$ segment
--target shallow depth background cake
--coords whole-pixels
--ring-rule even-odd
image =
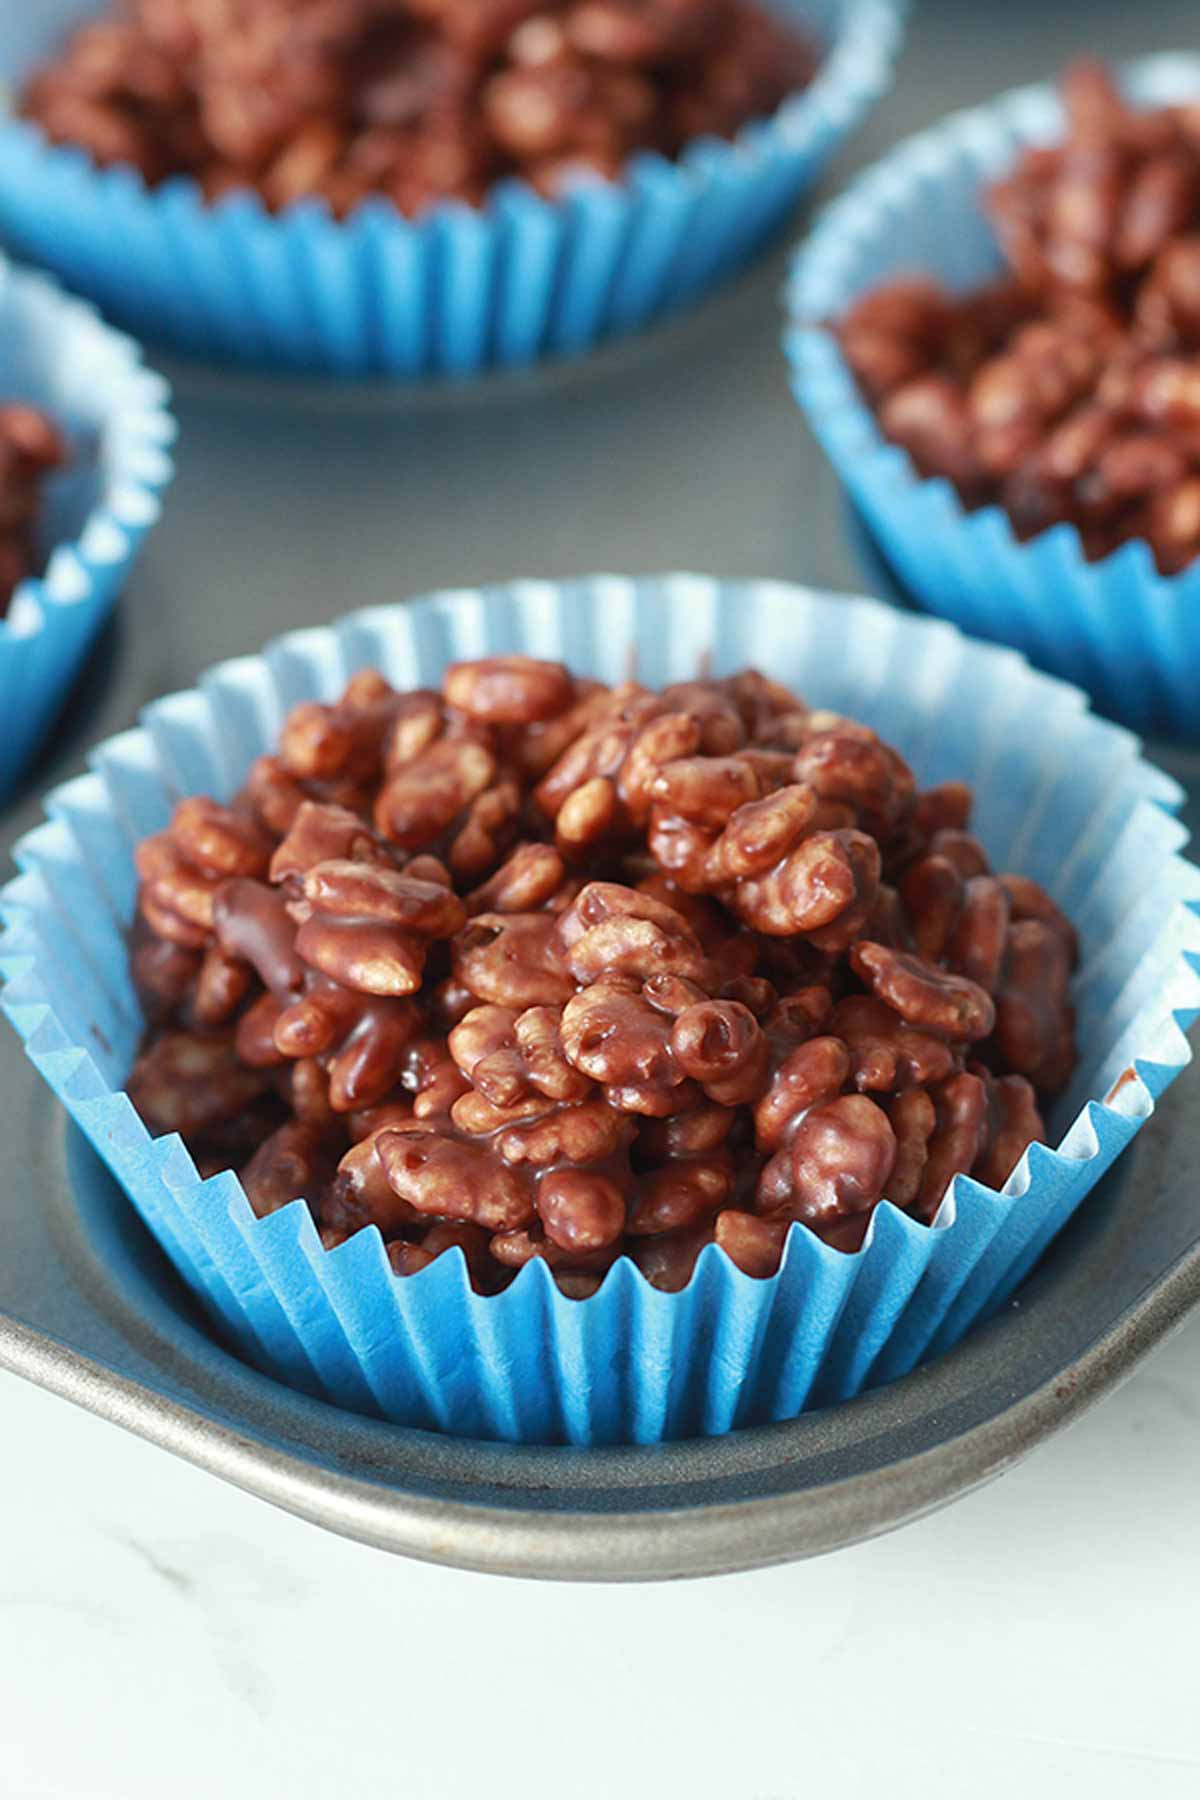
[[[946,475],[968,507],[1000,501],[1022,540],[1063,522],[1077,526],[1088,559],[1101,559],[1130,538],[1146,538],[1161,574],[1176,574],[1200,552],[1200,103],[1135,111],[1099,66],[1081,62],[1062,83],[1069,131],[1062,145],[1029,149],[983,196],[1010,273],[988,288],[956,297],[929,277],[896,278],[864,293],[836,324],[845,354],[886,435],[909,451],[923,475]]]
[[[615,0],[455,0],[241,0],[237,8],[126,0],[69,39],[59,54],[32,74],[22,97],[22,112],[57,142],[76,145],[102,164],[125,163],[152,184],[180,174],[196,178],[210,200],[240,188],[258,190],[274,209],[308,198],[325,200],[340,216],[374,193],[413,213],[446,198],[478,204],[495,181],[518,174],[549,195],[588,172],[615,179],[638,149],[673,155],[690,139],[729,136],[808,83],[818,58],[799,27],[750,0],[674,0],[650,6]]]
[[[43,514],[43,488],[48,477],[68,460],[68,447],[52,418],[40,408],[0,402],[0,614],[6,612],[20,584],[30,575],[41,571],[45,558],[38,541]]]
[[[145,367],[139,344],[109,328],[88,305],[67,294],[49,278],[0,257],[0,719],[0,799],[11,803],[18,780],[55,720],[161,509],[160,496],[174,473],[169,451],[175,435],[166,381]]]
[[[690,305],[744,268],[782,228],[801,196],[886,84],[901,35],[905,0],[671,0],[664,6],[487,0],[433,7],[404,0],[241,0],[233,7],[137,1],[116,12],[102,0],[46,0],[0,36],[0,80],[21,100],[0,124],[0,233],[25,259],[45,265],[130,330],[196,357],[344,376],[461,376],[580,352]]]
[[[972,633],[1022,649],[1039,667],[1084,687],[1101,710],[1144,734],[1195,740],[1200,726],[1195,700],[1200,673],[1200,469],[1196,457],[1197,107],[1200,103],[1200,58],[1174,54],[1148,57],[1109,76],[1091,63],[1074,68],[1063,93],[1047,85],[1015,90],[945,120],[894,148],[829,206],[797,253],[788,290],[788,344],[795,393],[866,531],[869,546],[905,598]]]

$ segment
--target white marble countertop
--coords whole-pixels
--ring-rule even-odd
[[[1184,1329],[1116,1395],[993,1486],[902,1532],[815,1562],[712,1581],[639,1588],[557,1587],[462,1574],[395,1560],[302,1523],[9,1376],[0,1377],[0,1545],[0,1793],[7,1800],[177,1800],[398,1795],[407,1800],[685,1796],[690,1800],[797,1800],[809,1794],[995,1800],[1076,1792],[1098,1800],[1193,1800],[1200,1791],[1200,1532],[1200,1320]]]

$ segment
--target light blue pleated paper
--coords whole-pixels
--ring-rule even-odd
[[[870,533],[912,600],[976,635],[1016,645],[1040,666],[1086,687],[1102,710],[1137,729],[1200,739],[1200,563],[1172,578],[1157,574],[1146,542],[1130,542],[1102,561],[1088,563],[1076,528],[1061,524],[1022,545],[998,505],[967,513],[948,481],[920,478],[906,453],[885,441],[825,323],[840,316],[853,298],[889,276],[927,270],[961,292],[991,279],[1001,267],[996,241],[981,208],[981,190],[1011,167],[1024,145],[1055,141],[1064,131],[1061,105],[1050,88],[1030,88],[953,117],[890,154],[827,210],[796,257],[790,282],[788,347],[796,396]],[[1200,97],[1200,57],[1169,55],[1147,59],[1126,71],[1125,87],[1137,104],[1155,106]]]
[[[250,193],[208,206],[195,183],[181,178],[149,190],[129,167],[101,171],[75,149],[49,146],[39,130],[16,119],[0,125],[0,238],[29,259],[46,265],[120,323],[149,339],[202,357],[346,376],[457,377],[577,353],[681,309],[742,268],[782,227],[799,197],[888,83],[908,0],[771,0],[819,41],[826,53],[814,82],[769,120],[747,126],[733,143],[698,141],[675,163],[652,154],[636,157],[621,184],[591,182],[560,203],[547,202],[520,181],[501,185],[481,210],[446,203],[412,223],[382,200],[370,200],[341,224],[320,204],[302,203],[271,216]],[[72,27],[101,11],[101,0],[25,0],[0,7],[0,86],[16,92],[29,69],[48,55]]]
[[[240,1353],[277,1376],[352,1408],[460,1434],[526,1442],[654,1442],[783,1418],[903,1374],[1003,1301],[1140,1125],[1190,1054],[1182,1034],[1200,1009],[1200,871],[1182,859],[1177,786],[1142,760],[1133,736],[1090,715],[1079,691],[1031,671],[1017,654],[970,643],[944,623],[910,618],[877,604],[787,586],[676,576],[636,582],[618,576],[455,593],[359,613],[328,629],[296,632],[148,708],[143,725],[99,746],[89,773],[50,795],[47,822],[18,845],[21,874],[2,892],[4,1005],[34,1062],[114,1173],[169,1256]],[[121,1090],[142,1031],[123,939],[135,906],[134,843],[165,823],[177,795],[202,789],[228,798],[299,698],[334,698],[355,668],[377,665],[399,687],[436,684],[447,659],[516,649],[565,660],[578,672],[617,681],[632,665],[648,684],[755,663],[822,704],[867,719],[908,756],[924,784],[961,776],[975,786],[977,827],[998,867],[1031,873],[1078,922],[1084,955],[1076,983],[1081,1067],[1049,1124],[1055,1148],[1033,1146],[1000,1195],[960,1176],[931,1228],[883,1203],[861,1252],[843,1256],[796,1226],[778,1277],[754,1282],[710,1246],[683,1294],[660,1294],[624,1259],[588,1301],[567,1301],[538,1263],[495,1298],[472,1294],[457,1251],[410,1279],[394,1277],[375,1227],[326,1253],[303,1202],[258,1222],[232,1173],[201,1181],[178,1137],[152,1140]],[[1127,1068],[1135,1069],[1110,1106],[1103,1098]]]
[[[0,256],[0,404],[16,399],[46,408],[68,439],[72,461],[45,484],[39,523],[39,548],[46,559],[44,575],[20,583],[0,630],[0,799],[5,798],[44,735],[113,603],[146,534],[160,512],[160,495],[173,473],[168,448],[175,434],[164,381],[144,368],[135,342],[105,326],[89,306],[66,296],[47,277],[14,267]]]

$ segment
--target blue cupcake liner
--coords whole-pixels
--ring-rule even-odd
[[[175,436],[166,382],[143,366],[138,345],[103,324],[91,307],[67,296],[45,276],[17,268],[0,256],[0,401],[22,400],[47,409],[69,441],[72,461],[45,484],[39,520],[39,545],[46,558],[44,574],[21,582],[0,625],[0,798],[6,797],[45,733],[117,595],[146,534],[160,513],[160,495],[172,476],[168,447]]]
[[[697,140],[676,163],[648,153],[633,159],[622,183],[590,182],[559,203],[543,200],[523,181],[501,183],[481,210],[445,203],[413,223],[382,199],[367,201],[342,223],[322,204],[304,201],[272,216],[250,192],[207,204],[195,182],[180,177],[150,190],[129,166],[100,171],[81,151],[50,145],[35,125],[13,118],[0,127],[0,237],[21,254],[52,269],[116,321],[154,341],[198,356],[343,376],[462,376],[580,352],[685,307],[741,269],[784,225],[795,203],[885,87],[898,49],[906,0],[772,0],[824,45],[824,59],[813,84],[732,141]],[[75,26],[100,11],[100,0],[41,0],[0,23],[0,82],[17,91],[24,76]]]
[[[1141,759],[1133,736],[1090,715],[1080,692],[1031,671],[1022,659],[878,604],[786,586],[677,576],[635,581],[613,576],[446,594],[354,614],[330,629],[296,632],[146,709],[143,725],[99,746],[92,771],[49,796],[49,822],[22,839],[16,853],[22,873],[2,892],[4,1005],[33,1062],[98,1151],[222,1332],[246,1358],[288,1383],[399,1422],[489,1439],[586,1444],[672,1440],[790,1416],[903,1374],[1001,1303],[1138,1128],[1190,1055],[1182,1033],[1200,1010],[1200,871],[1180,857],[1179,788]],[[1050,1125],[1059,1147],[1032,1146],[1000,1195],[959,1176],[931,1228],[882,1203],[860,1253],[845,1256],[794,1226],[778,1276],[753,1281],[710,1246],[682,1294],[657,1293],[625,1258],[587,1301],[566,1300],[538,1262],[494,1298],[472,1294],[457,1250],[411,1278],[394,1277],[374,1226],[326,1252],[303,1202],[258,1221],[232,1172],[201,1180],[178,1137],[151,1138],[122,1090],[142,1029],[123,940],[135,907],[134,843],[164,825],[177,797],[200,789],[228,797],[300,698],[334,698],[355,668],[377,665],[399,687],[436,684],[447,660],[515,649],[566,661],[579,672],[617,681],[631,666],[650,684],[757,663],[821,704],[868,719],[909,757],[926,784],[959,775],[975,784],[977,827],[997,862],[1041,880],[1078,924],[1085,952],[1075,988],[1083,1060]]]
[[[996,241],[981,206],[981,189],[1009,170],[1024,146],[1058,141],[1065,129],[1061,103],[1049,86],[1023,89],[956,116],[910,140],[861,177],[823,215],[794,260],[788,291],[788,348],[796,396],[867,528],[911,599],[975,635],[1017,646],[1039,666],[1082,684],[1106,713],[1139,730],[1200,739],[1200,563],[1171,578],[1157,574],[1147,542],[1133,540],[1098,562],[1087,562],[1077,529],[1063,523],[1022,544],[998,504],[967,512],[948,480],[921,478],[906,452],[885,440],[827,326],[863,291],[896,274],[927,271],[961,292],[994,278],[1003,267]],[[1137,104],[1152,107],[1200,97],[1200,57],[1166,54],[1141,61],[1124,72],[1123,86]]]

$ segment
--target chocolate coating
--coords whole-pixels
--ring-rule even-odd
[[[983,847],[967,830],[969,794],[953,785],[920,796],[905,761],[864,725],[822,714],[752,671],[655,692],[576,682],[562,666],[506,657],[452,666],[441,694],[399,695],[368,670],[331,707],[306,702],[231,805],[193,797],[136,854],[142,882],[132,961],[151,1023],[129,1089],[151,1127],[180,1130],[208,1167],[232,1158],[258,1211],[306,1199],[329,1244],[370,1223],[382,1230],[397,1274],[415,1274],[447,1250],[462,1249],[475,1286],[493,1292],[536,1257],[571,1296],[587,1297],[623,1252],[664,1287],[681,1286],[701,1247],[716,1240],[748,1274],[770,1275],[793,1222],[842,1251],[857,1249],[883,1197],[929,1222],[957,1171],[1001,1184],[1041,1128],[1037,1096],[1058,1091],[1075,1059],[1069,991],[1075,936],[1052,900],[1024,876],[992,876]],[[607,787],[601,825],[564,835],[561,817],[599,780]]]

